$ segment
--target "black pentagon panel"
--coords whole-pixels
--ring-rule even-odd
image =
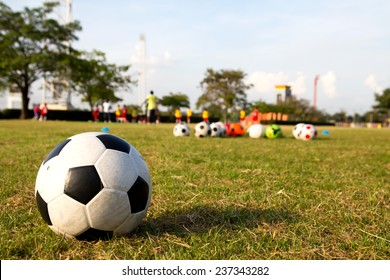
[[[130,151],[130,146],[127,142],[120,138],[113,135],[108,134],[104,134],[102,135],[98,135],[97,138],[104,144],[107,149],[111,149],[123,152],[125,153],[129,153]]]
[[[88,230],[77,236],[76,235],[76,239],[81,240],[89,241],[100,240],[108,240],[112,238],[113,236],[113,232],[111,231],[105,231],[92,228],[89,228]]]
[[[48,206],[46,202],[45,202],[37,190],[36,197],[36,201],[38,208],[39,211],[43,219],[48,225],[52,225],[52,223],[49,214],[48,210]]]
[[[95,167],[93,166],[83,166],[79,167],[75,167],[69,169],[65,183],[64,192],[66,194],[70,197],[81,203],[86,204],[98,194],[103,187],[102,183]]]
[[[133,213],[141,212],[142,211],[146,208],[149,195],[149,186],[147,182],[142,178],[139,175],[137,179],[131,188],[127,193],[130,201],[131,211]]]
[[[56,156],[58,156],[61,151],[64,147],[65,145],[71,141],[71,139],[66,139],[66,140],[57,145],[48,155],[43,162],[43,164],[44,164],[51,159]]]

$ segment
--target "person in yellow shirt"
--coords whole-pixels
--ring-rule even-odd
[[[180,123],[181,121],[181,112],[179,108],[178,107],[175,111],[175,115],[176,123]]]
[[[150,91],[150,93],[146,98],[146,99],[143,104],[147,103],[147,115],[148,123],[155,123],[156,119],[157,101],[157,99],[153,91]]]
[[[187,110],[187,123],[190,123],[191,122],[192,112],[192,111],[189,107]]]
[[[116,122],[120,122],[121,112],[120,105],[118,104],[116,108],[115,114],[116,118]]]
[[[242,124],[245,120],[246,113],[244,109],[241,109],[240,112],[240,121]]]
[[[209,114],[207,110],[203,110],[202,115],[203,121],[207,123],[209,123]]]

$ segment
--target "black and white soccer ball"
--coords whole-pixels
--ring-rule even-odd
[[[226,132],[228,132],[226,127],[224,123],[220,121],[218,122],[216,122],[216,124],[219,128],[220,132],[220,137],[226,137],[228,133]]]
[[[213,137],[221,137],[222,131],[221,132],[221,127],[215,122],[214,122],[210,124],[210,128],[211,132],[210,136]]]
[[[206,122],[203,121],[198,123],[195,126],[195,136],[199,138],[207,137],[211,135],[211,132],[210,125]]]
[[[190,129],[188,125],[184,123],[179,123],[174,126],[173,133],[175,137],[188,136],[190,135]]]
[[[35,189],[35,196],[39,211],[43,219],[54,232],[67,237],[85,240],[107,239],[113,236],[120,236],[132,232],[142,221],[146,214],[150,204],[152,189],[150,174],[144,159],[134,147],[123,139],[108,133],[92,132],[87,132],[70,137],[56,146],[49,154],[41,165],[37,175]]]

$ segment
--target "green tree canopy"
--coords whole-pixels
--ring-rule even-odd
[[[170,117],[173,111],[174,110],[178,108],[190,108],[190,104],[189,97],[181,92],[175,93],[170,92],[169,95],[164,96],[160,99],[159,103],[164,106],[168,108],[169,115]]]
[[[62,62],[70,50],[69,46],[66,42],[77,39],[75,32],[82,29],[77,21],[66,25],[61,25],[55,20],[50,18],[49,15],[57,4],[55,3],[44,3],[43,7],[33,8],[25,8],[20,12],[13,12],[5,3],[0,2],[0,71],[1,83],[3,87],[12,86],[16,86],[20,91],[22,95],[22,105],[21,118],[26,118],[28,108],[30,88],[33,83],[45,75],[59,70]]]
[[[131,65],[119,66],[108,63],[104,53],[95,50],[92,52],[81,52],[75,55],[69,57],[69,63],[71,74],[72,85],[79,95],[83,96],[82,101],[87,102],[92,109],[94,103],[100,100],[106,99],[115,102],[121,101],[121,99],[115,95],[115,92],[119,90],[124,91],[130,91],[130,85],[136,83],[127,72]]]
[[[215,104],[222,108],[224,120],[226,122],[229,110],[235,108],[244,107],[246,103],[246,90],[253,86],[244,84],[245,73],[239,70],[223,70],[215,71],[209,67],[205,74],[205,78],[200,83],[203,93],[198,99],[196,105],[197,107],[208,108],[210,104]]]
[[[373,108],[384,112],[382,113],[386,113],[390,112],[390,88],[388,88],[384,90],[382,94],[376,93],[374,94],[376,103],[373,107]]]

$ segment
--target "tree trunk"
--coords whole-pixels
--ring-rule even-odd
[[[29,99],[28,94],[29,96],[29,88],[30,87],[26,86],[21,89],[22,99],[22,103],[20,119],[25,119],[29,118],[28,109]]]

